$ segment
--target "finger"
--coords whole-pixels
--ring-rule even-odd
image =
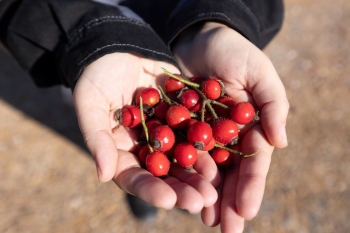
[[[110,118],[110,114],[109,113],[110,107],[106,100],[97,88],[91,87],[91,83],[82,75],[76,85],[73,95],[79,126],[84,138],[85,143],[95,161],[98,175],[100,182],[106,182],[112,179],[115,174],[118,158],[117,146],[112,137]]]
[[[217,198],[217,193],[215,189],[203,176],[199,174],[193,169],[191,170],[183,168],[179,165],[175,164],[171,166],[171,168],[168,174],[174,177],[178,180],[189,185],[195,189],[201,196],[204,202],[204,206],[206,207],[211,206],[216,202]]]
[[[200,174],[215,187],[217,187],[220,183],[220,174],[216,164],[208,152],[200,151],[198,151],[198,157],[193,167],[196,171]]]
[[[140,167],[137,160],[133,154],[127,151],[119,150],[119,155],[120,161],[117,169],[116,174],[113,180],[118,186],[120,188],[126,192],[130,193],[155,206],[156,207],[165,209],[169,210],[173,208],[177,201],[176,192],[165,181],[160,178],[154,176],[146,170]]]
[[[116,169],[117,165],[118,156],[117,147],[115,142],[112,137],[112,134],[110,126],[109,114],[102,109],[98,107],[88,106],[81,107],[77,106],[77,115],[79,123],[80,128],[84,138],[85,143],[87,146],[95,161],[99,180],[102,182],[106,182],[112,179],[115,174]]]
[[[240,165],[240,161],[242,159],[238,156],[233,156],[232,165],[228,167],[225,173],[225,177],[223,185],[221,207],[221,233],[230,233],[239,232],[239,233],[243,232],[244,226],[244,218],[238,213],[237,200],[237,185],[239,177]]]
[[[247,132],[247,133],[242,140],[241,151],[246,154],[250,154],[259,150],[260,150],[257,154],[252,157],[246,158],[242,158],[240,167],[239,178],[237,188],[237,199],[236,204],[239,215],[246,219],[252,219],[258,213],[262,200],[264,192],[266,179],[271,160],[271,155],[273,151],[273,146],[270,145],[266,139],[264,132],[260,125],[257,125]]]
[[[203,208],[201,215],[202,222],[206,225],[211,227],[218,226],[216,225],[220,224],[221,213],[222,192],[223,182],[220,182],[219,186],[216,189],[218,197],[217,201],[211,206]],[[224,177],[223,174],[222,170],[220,176],[220,177]]]
[[[204,201],[201,195],[196,189],[189,185],[180,181],[175,178],[171,176],[166,177],[163,181],[168,184],[174,191],[175,192],[177,197],[176,206],[182,209],[185,209],[191,213],[197,213],[201,211],[204,205]]]
[[[286,126],[287,115],[289,110],[289,103],[287,99],[284,86],[270,60],[263,54],[262,54],[256,63],[260,65],[251,65],[247,75],[247,88],[250,93],[252,93],[254,100],[261,112],[261,123],[263,128],[270,143],[274,146],[281,148],[286,147],[288,143],[285,126]]]
[[[213,227],[218,226],[216,225],[220,224],[220,204],[221,199],[219,198],[217,203],[216,203],[212,206],[208,207],[204,207],[202,211],[201,212],[201,217],[202,221],[206,226]]]

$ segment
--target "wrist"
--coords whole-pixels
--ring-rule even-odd
[[[228,26],[223,23],[219,22],[209,21],[202,21],[194,24],[188,27],[182,31],[174,41],[173,45],[171,47],[172,51],[176,50],[176,47],[193,41],[199,37],[204,36],[207,31],[223,28],[229,28]]]

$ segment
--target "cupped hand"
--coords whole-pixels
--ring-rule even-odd
[[[260,110],[260,122],[247,125],[241,129],[241,142],[238,149],[247,155],[260,150],[254,157],[246,158],[234,157],[232,166],[222,171],[222,182],[217,188],[219,195],[218,201],[212,206],[202,211],[202,221],[209,226],[221,225],[222,232],[242,232],[244,227],[244,219],[252,219],[257,213],[260,207],[265,187],[265,183],[274,147],[282,148],[287,146],[287,140],[285,127],[289,106],[284,87],[276,71],[271,62],[264,53],[236,31],[222,24],[213,22],[207,22],[203,24],[198,24],[184,31],[174,45],[173,52],[184,74],[189,77],[195,76],[206,77],[218,77],[224,81],[226,93],[238,102],[249,101]]]
[[[101,182],[106,182],[112,179],[122,190],[137,196],[154,206],[166,209],[172,209],[175,205],[191,212],[200,212],[203,207],[213,205],[217,198],[217,193],[210,182],[219,182],[215,172],[207,172],[203,168],[211,167],[215,171],[215,165],[205,155],[201,157],[197,170],[188,170],[176,168],[172,168],[169,176],[164,179],[157,178],[141,167],[135,155],[133,154],[139,132],[119,125],[115,118],[116,110],[127,104],[131,104],[135,93],[139,88],[148,87],[158,87],[165,78],[162,67],[174,73],[180,73],[175,67],[167,63],[143,58],[127,53],[115,53],[106,55],[92,63],[84,69],[75,87],[73,94],[79,125],[86,144],[95,161],[98,177]]]

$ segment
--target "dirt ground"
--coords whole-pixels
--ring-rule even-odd
[[[285,0],[286,13],[283,29],[265,50],[275,66],[286,88],[291,107],[287,127],[289,143],[288,149],[275,149],[267,181],[266,190],[260,212],[253,220],[246,222],[245,233],[343,233],[350,232],[350,151],[350,121],[347,116],[350,115],[350,64],[350,0]],[[87,232],[96,233],[118,232],[141,233],[187,232],[192,233],[219,232],[219,227],[211,228],[203,225],[199,216],[187,214],[179,210],[165,211],[161,210],[155,222],[140,224],[133,219],[126,203],[124,193],[111,182],[103,184],[97,181],[94,164],[83,144],[73,111],[62,103],[59,88],[37,89],[26,74],[20,70],[15,62],[0,52],[0,232],[7,233]]]

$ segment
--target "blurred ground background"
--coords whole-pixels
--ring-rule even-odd
[[[350,0],[285,0],[286,9],[285,22],[282,30],[264,51],[273,62],[285,85],[291,106],[287,128],[289,143],[289,148],[275,150],[267,181],[265,194],[261,209],[257,217],[246,223],[245,232],[291,233],[341,233],[350,232],[350,170],[350,121],[348,117],[350,113],[350,54]],[[219,228],[210,228],[203,225],[198,215],[189,215],[175,209],[171,211],[160,211],[157,220],[152,224],[139,224],[133,218],[126,204],[123,192],[112,183],[102,184],[97,181],[93,162],[84,148],[74,113],[61,102],[59,88],[37,89],[29,79],[12,60],[0,52],[0,233],[43,232],[91,232],[95,233],[118,232],[152,232],[157,233],[170,232],[219,232]]]

